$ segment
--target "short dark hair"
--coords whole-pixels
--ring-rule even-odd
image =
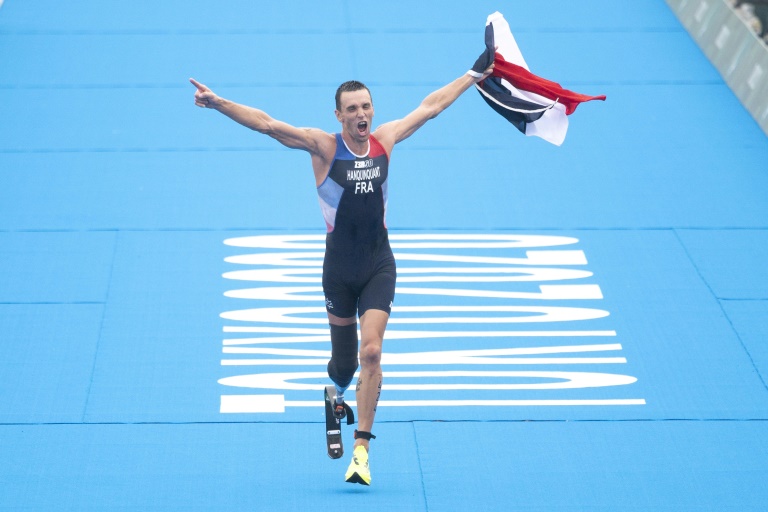
[[[364,89],[371,95],[370,91],[366,85],[361,82],[355,80],[351,80],[341,84],[336,91],[335,98],[336,110],[341,110],[341,104],[340,100],[342,92],[352,92]]]

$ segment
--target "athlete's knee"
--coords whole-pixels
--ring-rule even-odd
[[[332,381],[342,388],[346,388],[350,383],[358,366],[358,349],[357,328],[356,324],[341,326],[330,324],[332,348],[331,358],[328,364],[328,374]]]
[[[379,366],[381,362],[382,348],[382,344],[379,342],[369,342],[363,344],[360,351],[360,362],[363,367],[372,367]]]

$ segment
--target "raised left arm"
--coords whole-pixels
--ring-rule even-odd
[[[475,79],[466,74],[452,82],[428,95],[417,108],[401,119],[382,124],[375,132],[378,139],[385,140],[393,145],[408,138],[429,120],[434,118],[454,102],[458,97],[475,83]]]
[[[493,69],[492,63],[481,76],[475,77],[467,73],[448,84],[428,95],[417,108],[403,118],[383,124],[375,131],[376,137],[390,150],[394,145],[406,139],[412,135],[429,120],[436,117],[447,108],[460,96],[473,85],[489,75]]]

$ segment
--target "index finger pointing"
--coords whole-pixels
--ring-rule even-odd
[[[189,80],[199,91],[204,92],[208,90],[208,88],[191,77]]]

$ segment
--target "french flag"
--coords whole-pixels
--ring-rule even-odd
[[[568,127],[568,115],[572,114],[580,103],[593,100],[605,100],[606,96],[588,96],[564,89],[557,83],[540,77],[530,72],[528,67],[506,21],[501,13],[495,12],[488,17],[485,30],[486,58],[489,66],[491,56],[495,53],[493,74],[475,85],[482,97],[492,108],[510,122],[520,131],[526,135],[539,137],[553,144],[560,146],[564,141]],[[478,78],[482,76],[477,64],[469,74]]]

